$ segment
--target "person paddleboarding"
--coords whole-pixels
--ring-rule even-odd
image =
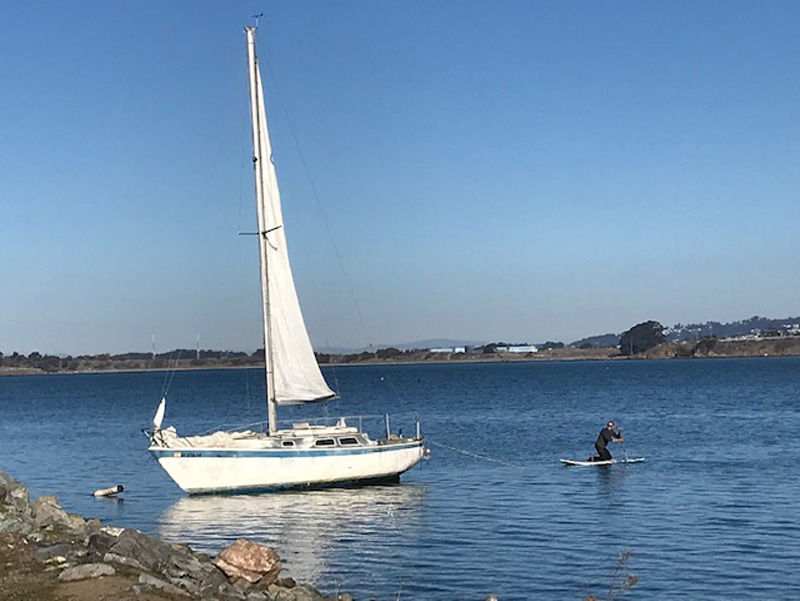
[[[645,457],[628,457],[626,451],[624,459],[614,460],[607,447],[609,442],[624,442],[620,426],[615,426],[614,422],[610,420],[600,432],[595,443],[595,448],[599,456],[590,456],[587,460],[583,461],[561,458],[560,462],[566,466],[597,466],[595,467],[607,466],[620,463],[625,464],[638,463],[644,461]]]
[[[620,442],[624,441],[620,426],[615,426],[614,422],[610,420],[600,432],[595,443],[595,448],[599,456],[590,456],[587,461],[611,461],[613,458],[607,447],[609,442]]]

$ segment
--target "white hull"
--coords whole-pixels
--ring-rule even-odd
[[[329,485],[394,479],[418,463],[425,453],[422,440],[414,439],[372,446],[349,449],[243,449],[151,446],[149,450],[169,476],[187,493],[254,492],[279,488]]]

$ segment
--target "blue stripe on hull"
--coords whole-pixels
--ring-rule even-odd
[[[422,441],[409,444],[351,448],[294,450],[282,449],[242,449],[238,450],[228,449],[204,449],[192,447],[170,448],[150,447],[149,451],[154,458],[158,459],[164,457],[199,458],[220,457],[224,458],[243,457],[274,458],[303,457],[360,455],[367,453],[381,453],[399,451],[422,446]]]

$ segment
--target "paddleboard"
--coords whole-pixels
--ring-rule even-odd
[[[615,459],[603,461],[578,461],[563,459],[559,460],[566,466],[606,466],[615,464],[634,463],[645,461],[645,457],[635,457],[633,458],[629,458]]]

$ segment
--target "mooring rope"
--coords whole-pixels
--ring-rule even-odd
[[[426,437],[425,442],[432,445],[440,447],[474,458],[493,463],[495,463],[519,469],[526,469],[525,466],[518,465],[477,453],[442,443],[430,440]]]

